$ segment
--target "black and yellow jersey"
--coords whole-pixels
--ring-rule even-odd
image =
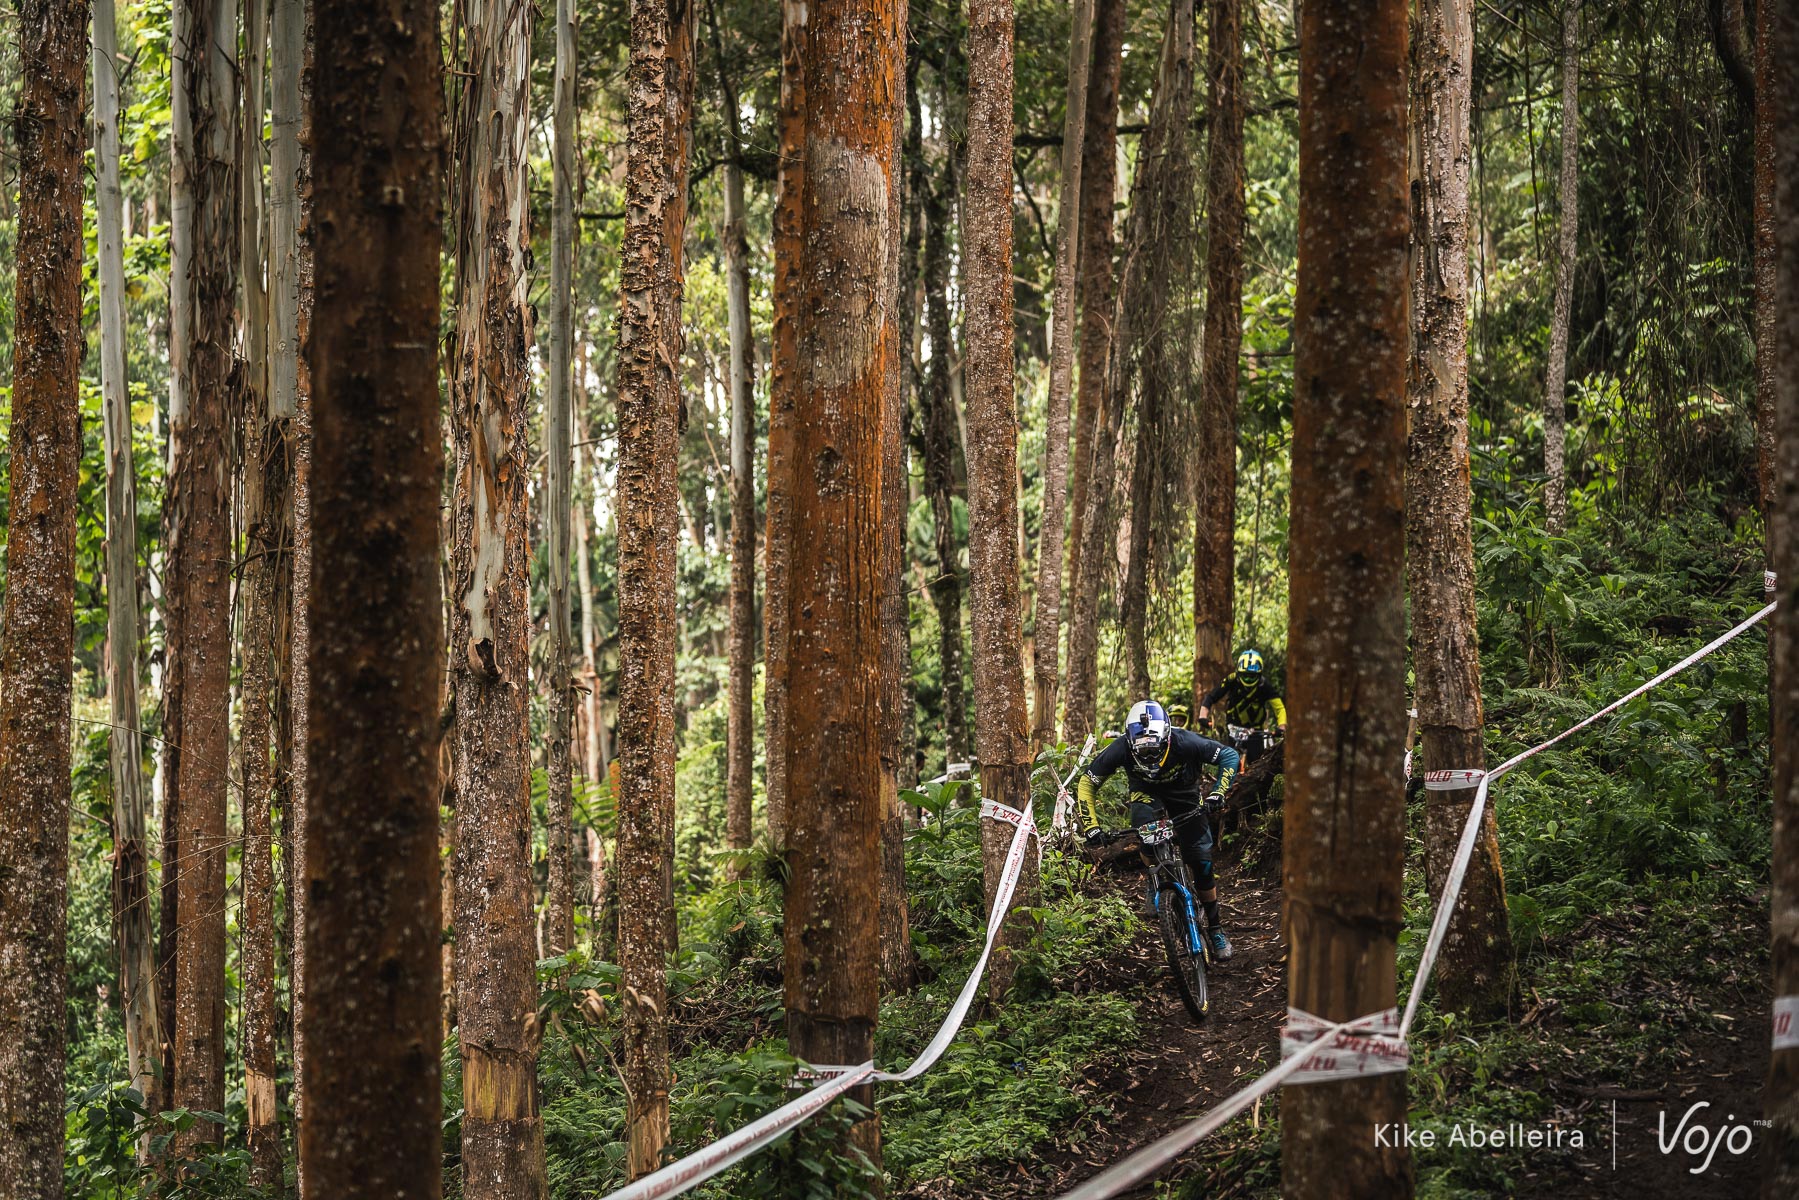
[[[1253,728],[1272,728],[1286,724],[1285,703],[1267,676],[1246,677],[1234,671],[1217,687],[1203,697],[1202,704],[1208,708],[1224,707],[1232,724]]]

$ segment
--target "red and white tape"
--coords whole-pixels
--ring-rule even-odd
[[[1261,1097],[1287,1082],[1305,1080],[1321,1055],[1337,1053],[1337,1037],[1347,1031],[1378,1032],[1383,1061],[1395,1061],[1406,1050],[1406,1039],[1438,956],[1467,871],[1492,782],[1529,759],[1591,725],[1713,653],[1767,617],[1776,607],[1772,603],[1645,683],[1556,736],[1509,759],[1494,770],[1481,776],[1411,989],[1402,1020],[1389,1033],[1392,1010],[1336,1024],[1324,1024],[1320,1018],[1290,1010],[1289,1018],[1302,1017],[1309,1044],[1297,1047],[1283,1062],[1186,1126],[1145,1147],[1064,1195],[1059,1200],[1107,1200],[1149,1179]],[[1785,997],[1776,1002],[1774,1013],[1775,1049],[1799,1046],[1799,997]],[[1371,1045],[1358,1045],[1356,1050],[1374,1053]],[[1283,1050],[1286,1054],[1289,1034],[1283,1033]]]
[[[792,1131],[849,1089],[869,1081],[875,1073],[871,1062],[825,1079],[796,1099],[723,1138],[611,1194],[606,1200],[659,1200],[680,1195]]]
[[[1485,771],[1476,769],[1428,771],[1424,777],[1424,786],[1427,791],[1460,791],[1475,787],[1485,775]]]
[[[1305,1053],[1306,1063],[1286,1080],[1290,1083],[1307,1083],[1406,1071],[1409,1065],[1409,1048],[1399,1036],[1398,1008],[1390,1008],[1374,1016],[1369,1024],[1350,1030],[1291,1006],[1281,1039],[1282,1059]]]
[[[1799,994],[1775,998],[1773,1005],[1772,1049],[1778,1051],[1799,1048]]]
[[[953,1040],[972,1005],[1001,928],[1009,914],[1029,842],[1037,828],[1032,813],[984,799],[981,816],[1010,823],[1016,827],[989,916],[985,945],[961,992],[931,1042],[908,1067],[898,1073],[877,1072],[871,1062],[853,1067],[828,1066],[817,1068],[826,1078],[796,1099],[723,1138],[615,1192],[605,1200],[659,1200],[680,1195],[781,1138],[818,1113],[844,1092],[866,1082],[909,1082],[935,1064]]]

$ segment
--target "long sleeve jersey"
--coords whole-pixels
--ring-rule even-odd
[[[1091,827],[1099,825],[1095,801],[1099,787],[1113,774],[1124,769],[1132,792],[1181,807],[1199,804],[1206,790],[1226,790],[1235,776],[1241,762],[1236,749],[1183,728],[1173,728],[1161,763],[1147,771],[1137,765],[1125,738],[1116,739],[1094,757],[1078,781],[1078,797]],[[1206,788],[1208,773],[1215,766],[1219,774],[1212,788]]]

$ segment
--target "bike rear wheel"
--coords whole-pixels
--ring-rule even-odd
[[[1158,921],[1167,959],[1184,1005],[1195,1022],[1206,1021],[1209,1011],[1204,950],[1194,953],[1188,935],[1189,919],[1181,891],[1170,884],[1158,892]],[[1195,921],[1192,927],[1195,934],[1202,936]]]

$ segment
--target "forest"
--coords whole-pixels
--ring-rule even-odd
[[[1799,1196],[1799,0],[0,0],[0,1200],[862,1200]]]

